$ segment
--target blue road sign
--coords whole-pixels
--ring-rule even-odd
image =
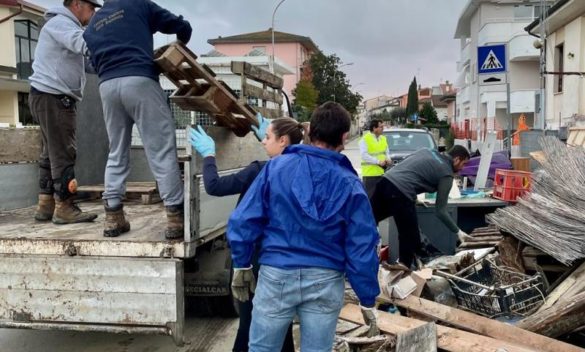
[[[507,71],[506,58],[506,47],[505,43],[500,45],[494,45],[488,46],[478,47],[478,74],[486,74],[506,72]]]

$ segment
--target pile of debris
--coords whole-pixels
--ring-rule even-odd
[[[384,336],[368,342],[367,338],[359,337],[363,321],[359,307],[354,304],[345,305],[340,316],[345,327],[338,332],[338,351],[495,351],[585,351],[576,345],[585,346],[585,189],[585,148],[569,148],[554,137],[546,137],[541,140],[543,150],[539,159],[543,166],[533,176],[532,192],[520,199],[516,205],[500,209],[487,217],[491,226],[475,229],[471,234],[471,239],[462,244],[455,256],[441,256],[425,264],[425,275],[396,267],[380,266],[382,294],[379,298],[380,310],[378,324]],[[399,309],[384,310],[388,305]]]

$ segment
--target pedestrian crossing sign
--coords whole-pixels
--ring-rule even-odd
[[[500,45],[494,45],[478,47],[478,74],[487,74],[503,72],[507,72],[506,63],[506,47],[504,43]]]

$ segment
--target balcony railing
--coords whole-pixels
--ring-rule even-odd
[[[478,46],[483,46],[498,43],[506,43],[516,36],[526,34],[524,28],[530,23],[526,22],[492,22],[484,24],[478,35]]]
[[[509,51],[509,61],[531,61],[538,60],[540,53],[540,51],[534,47],[533,43],[535,38],[526,34],[522,34],[514,37],[510,40],[508,45]]]

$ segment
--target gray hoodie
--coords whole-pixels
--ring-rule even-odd
[[[32,66],[34,72],[30,79],[32,87],[40,91],[52,94],[65,94],[77,100],[81,100],[86,79],[85,74],[85,60],[84,55],[87,50],[86,44],[83,38],[83,28],[80,22],[70,10],[65,7],[56,7],[48,10],[44,15],[46,22],[41,31],[35,53],[35,59]]]

